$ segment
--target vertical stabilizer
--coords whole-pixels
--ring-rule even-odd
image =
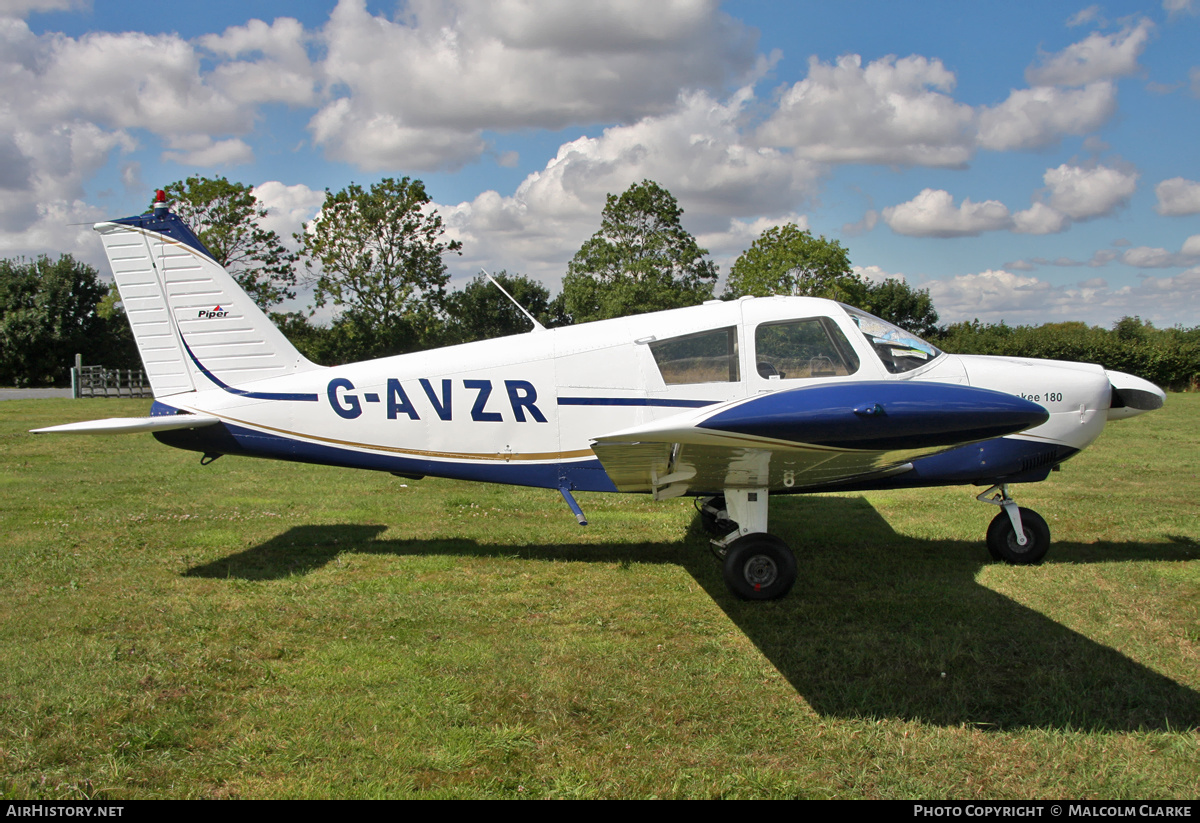
[[[321,368],[304,358],[207,250],[179,217],[168,212],[164,205],[151,213],[97,224],[142,359],[156,398],[192,391],[236,386]]]

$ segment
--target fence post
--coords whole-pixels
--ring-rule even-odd
[[[75,358],[75,363],[71,371],[72,399],[80,399],[80,373],[82,366],[82,362],[81,353],[76,353]]]

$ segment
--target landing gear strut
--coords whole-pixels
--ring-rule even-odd
[[[703,500],[698,506],[704,526],[710,534],[724,534],[721,538],[710,541],[715,553],[723,562],[723,575],[727,586],[734,595],[747,600],[770,600],[780,598],[787,594],[795,583],[797,568],[794,554],[783,540],[766,532],[769,494],[766,488],[760,489],[728,489],[725,495]]]
[[[724,495],[706,498],[696,498],[696,507],[701,519],[702,525],[706,532],[715,537],[721,537],[736,529],[737,525],[729,516]],[[724,556],[723,551],[720,556]]]
[[[997,484],[976,497],[979,501],[998,505],[1002,509],[991,522],[987,531],[987,548],[993,559],[1016,565],[1030,565],[1039,563],[1047,553],[1050,543],[1050,530],[1044,519],[1036,511],[1018,506],[1010,495],[1006,484]]]

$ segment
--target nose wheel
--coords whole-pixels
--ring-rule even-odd
[[[1015,565],[1032,565],[1041,562],[1050,547],[1050,529],[1043,517],[1033,510],[1018,506],[1008,492],[1007,485],[1002,484],[992,487],[977,497],[980,501],[999,506],[1002,510],[993,519],[988,527],[986,542],[989,553],[993,559]]]
[[[1026,545],[1021,545],[1017,538],[1017,533],[1008,514],[1002,511],[992,520],[987,532],[987,547],[993,559],[1016,565],[1029,565],[1039,563],[1047,553],[1050,542],[1050,530],[1044,519],[1035,511],[1021,507],[1019,510],[1023,533],[1026,538]]]

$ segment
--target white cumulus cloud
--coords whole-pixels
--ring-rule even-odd
[[[998,201],[990,200],[977,203],[965,198],[959,206],[954,206],[953,197],[948,191],[927,188],[910,201],[883,209],[882,218],[894,232],[904,235],[922,237],[951,237],[979,235],[984,232],[1006,229],[1013,224],[1008,208]]]
[[[269,25],[261,20],[250,20],[246,25],[230,27],[223,34],[202,36],[199,41],[204,48],[231,61],[217,65],[213,72],[212,82],[234,101],[249,104],[280,102],[292,106],[314,105],[317,101],[317,72],[307,53],[306,43],[309,38],[300,22],[291,18],[279,18]],[[252,57],[244,60],[233,59],[244,56]]]
[[[1140,268],[1167,268],[1191,266],[1200,263],[1200,235],[1192,235],[1184,241],[1179,252],[1174,253],[1160,247],[1151,247],[1141,246],[1128,248],[1120,254],[1119,259],[1124,264]]]
[[[810,57],[808,77],[783,92],[778,108],[760,130],[759,139],[771,145],[792,147],[801,156],[828,162],[882,163],[900,165],[959,166],[965,164],[973,151],[973,112],[970,106],[956,102],[949,93],[955,86],[955,77],[939,60],[913,56],[897,60],[893,55],[873,61],[864,67],[860,55],[841,56],[833,66]]]
[[[278,181],[266,181],[254,187],[253,192],[258,201],[267,211],[267,217],[261,221],[263,228],[275,232],[287,245],[292,246],[292,235],[301,231],[305,223],[315,217],[325,200],[325,193],[302,184],[288,185]]]
[[[1169,216],[1179,216],[1200,213],[1200,182],[1192,181],[1179,176],[1161,182],[1155,187],[1155,191],[1157,199],[1156,210],[1160,215]]]
[[[1117,109],[1115,88],[1111,82],[1096,82],[1079,89],[1066,89],[1050,86],[1043,86],[1012,91],[1007,99],[997,106],[982,109],[979,116],[978,140],[981,147],[997,151],[1041,148],[1055,143],[1064,135],[1081,135],[1093,131],[1110,119]]]
[[[364,170],[377,171],[399,168],[454,171],[479,157],[487,147],[479,130],[462,130],[450,127],[410,126],[392,114],[358,110],[349,98],[341,98],[321,109],[310,121],[309,128],[317,145],[325,146],[327,155],[332,159],[350,163]]]
[[[207,84],[201,74],[200,57],[189,43],[173,35],[152,35],[136,32],[114,33],[96,32],[75,39],[59,35],[47,35],[37,39],[35,61],[21,66],[21,94],[36,98],[27,111],[38,119],[59,121],[80,117],[110,128],[143,128],[159,134],[210,133],[217,131],[247,131],[253,123],[253,113]]]
[[[1070,220],[1064,213],[1041,202],[1034,202],[1029,209],[1013,213],[1013,230],[1018,233],[1031,234],[1049,234],[1063,232],[1070,224]]]
[[[1118,208],[1126,204],[1136,189],[1137,173],[1099,165],[1088,167],[1063,164],[1046,171],[1043,177],[1045,188],[1041,195],[1046,199],[1034,201],[1030,208],[1013,214],[1013,230],[1018,233],[1033,234],[1050,234],[1065,231],[1073,222],[1111,215]]]
[[[1066,22],[1067,27],[1073,27],[1101,21],[1102,17],[1101,8],[1097,5],[1092,5],[1081,10],[1070,17]]]
[[[1082,220],[1108,215],[1127,202],[1136,189],[1137,174],[1103,166],[1088,168],[1064,164],[1055,168],[1047,170],[1043,178],[1049,192],[1049,205],[1074,220]]]
[[[1039,64],[1026,69],[1026,79],[1032,86],[1060,85],[1067,86],[1081,86],[1103,80],[1109,80],[1135,73],[1139,68],[1137,61],[1149,40],[1154,28],[1153,23],[1143,18],[1135,25],[1109,35],[1094,32],[1083,40],[1070,45],[1061,52],[1043,55]]]
[[[718,88],[755,70],[755,33],[721,12],[714,0],[682,0],[647,4],[621,0],[588,0],[567,5],[546,0],[453,0],[446,2],[419,0],[408,4],[404,15],[395,20],[369,13],[363,0],[341,0],[322,32],[326,55],[321,67],[331,88],[346,90],[313,118],[314,139],[335,157],[372,169],[419,149],[427,132],[430,146],[403,166],[420,168],[455,167],[484,151],[481,129],[560,128],[573,123],[627,121],[671,110],[682,88]]]
[[[168,139],[169,150],[163,153],[163,158],[183,165],[204,168],[247,164],[254,160],[253,149],[241,139],[234,138],[215,140],[206,135],[184,135]]]

